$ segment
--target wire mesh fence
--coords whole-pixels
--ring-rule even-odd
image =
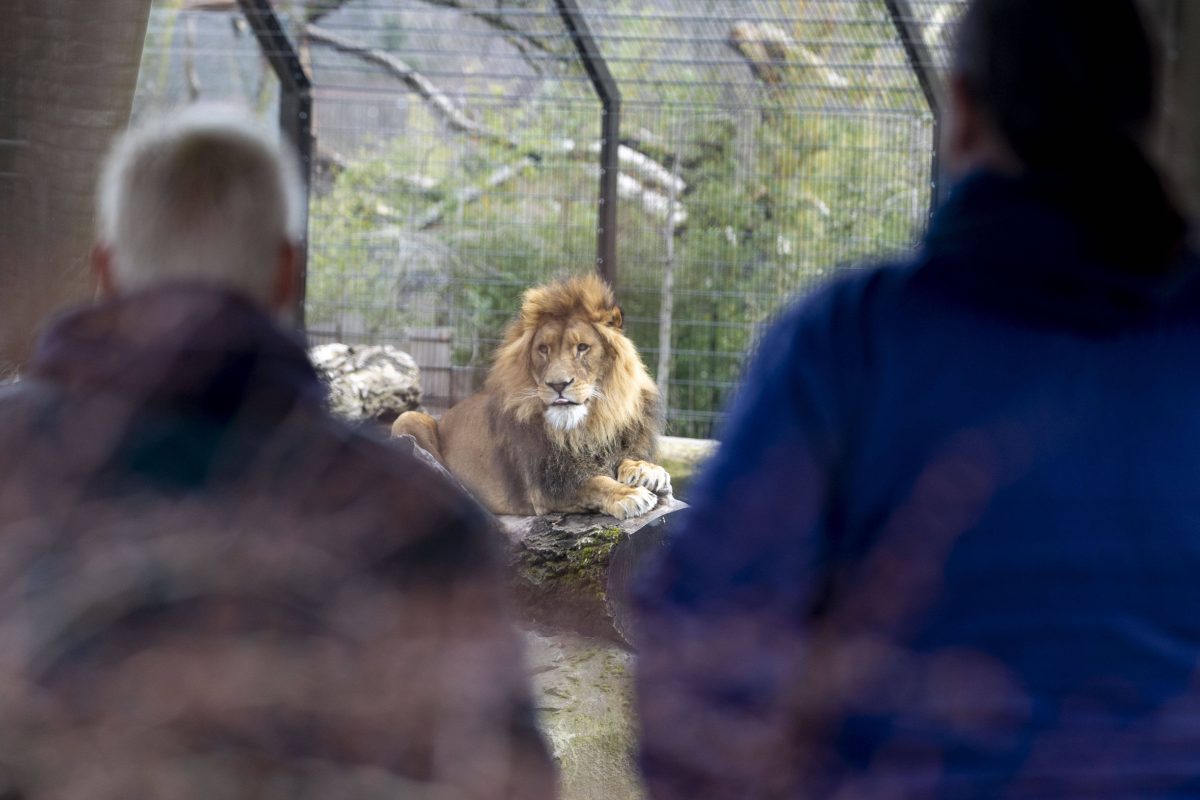
[[[882,0],[585,0],[578,4],[622,95],[617,254],[619,296],[630,333],[668,400],[669,432],[686,436],[711,436],[758,330],[788,300],[849,263],[910,247],[928,215],[935,124],[888,7]],[[442,409],[479,387],[494,345],[528,285],[595,266],[601,107],[554,1],[544,0],[326,0],[320,3],[277,4],[313,78],[316,146],[311,193],[306,321],[312,341],[394,343],[410,351],[421,366],[427,407]],[[277,90],[231,2],[162,2],[152,18],[138,108],[142,110],[200,97],[244,96],[270,117]],[[937,64],[944,64],[944,37],[960,1],[913,0],[910,21]]]

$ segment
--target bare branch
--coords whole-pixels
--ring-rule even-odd
[[[305,8],[305,22],[310,24],[315,23],[328,14],[338,10],[348,0],[309,0]]]
[[[484,184],[465,188],[456,192],[452,199],[438,204],[421,216],[416,223],[417,230],[426,230],[440,224],[449,210],[480,200],[489,191],[514,180],[527,170],[537,165],[540,161],[533,157],[528,156],[515,163],[502,166],[493,172]]]
[[[678,175],[678,171],[670,171],[662,164],[645,154],[626,145],[620,145],[618,153],[619,163],[622,169],[634,174],[642,183],[665,190],[675,196],[687,191],[687,185]],[[591,151],[597,155],[600,151],[600,142],[592,144]]]
[[[479,201],[489,192],[515,179],[528,170],[542,163],[538,157],[528,156],[513,164],[505,165],[495,170],[482,185],[468,187],[456,192],[453,198],[433,206],[416,220],[415,227],[421,231],[440,225],[451,210]],[[647,186],[635,178],[622,173],[618,178],[618,194],[621,199],[637,202],[646,214],[667,223],[674,237],[676,231],[686,225],[688,213],[684,205],[673,198]],[[591,170],[598,173],[598,167],[592,166]]]
[[[520,145],[516,140],[486,128],[467,117],[462,109],[431,81],[407,63],[389,53],[338,35],[310,23],[305,30],[311,42],[331,47],[382,67],[418,94],[450,129],[513,149]],[[676,229],[687,223],[687,209],[675,198],[687,189],[686,183],[670,170],[644,153],[623,145],[619,149],[619,159],[623,172],[618,177],[618,193],[623,198],[637,201],[646,213],[662,220],[669,220]],[[542,153],[529,152],[519,162],[498,168],[483,185],[466,188],[447,201],[434,206],[417,220],[417,228],[423,230],[441,224],[449,209],[477,201],[489,191],[513,179],[542,161]],[[599,143],[580,148],[573,140],[562,140],[554,146],[555,151],[584,158],[599,151]],[[443,0],[425,0],[437,4]],[[448,4],[456,0],[444,0]]]
[[[232,11],[237,9],[237,5],[236,0],[184,0],[180,10],[189,11]]]
[[[564,54],[556,50],[540,38],[519,28],[506,20],[501,13],[485,11],[465,4],[457,0],[421,0],[424,4],[445,8],[454,9],[484,22],[504,35],[506,39],[521,51],[523,55],[527,55],[526,46],[565,61],[569,59]]]
[[[197,30],[195,17],[189,17],[186,24],[185,35],[184,68],[188,91],[189,101],[194,102],[199,99],[201,92],[201,86],[195,62],[195,54]]]
[[[380,66],[404,83],[424,100],[431,109],[450,129],[512,148],[518,147],[516,141],[495,131],[489,130],[468,117],[457,104],[431,81],[404,61],[386,52],[338,35],[310,23],[304,30],[312,42],[329,46],[341,52],[357,56],[363,60]]]
[[[686,207],[675,198],[687,188],[684,181],[645,155],[623,146],[622,165],[633,164],[644,171],[636,177],[623,173],[618,176],[618,194],[620,198],[638,203],[645,214],[669,223],[672,233],[686,225],[688,214]],[[482,185],[469,187],[458,191],[452,199],[436,205],[419,218],[415,224],[418,229],[425,230],[441,223],[450,210],[479,200],[490,191],[511,181],[543,161],[543,155],[531,152],[517,163],[503,166],[494,171]],[[570,156],[586,156],[595,150],[595,146],[580,148],[571,140],[562,140],[553,147],[557,152]],[[666,194],[653,187],[654,181],[660,179],[665,183]],[[590,169],[598,172],[598,167],[591,164]]]
[[[531,57],[530,51],[535,50],[564,62],[570,61],[568,56],[557,50],[543,39],[508,22],[501,13],[487,11],[466,5],[458,0],[420,0],[427,5],[455,10],[479,20],[493,28],[518,50],[532,68],[541,72],[536,60]],[[348,0],[310,0],[305,9],[305,23],[314,24],[343,6]],[[223,12],[234,11],[238,8],[236,0],[183,0],[181,8],[188,11],[212,11]]]
[[[622,199],[639,202],[646,214],[671,225],[673,231],[687,225],[688,213],[683,204],[667,195],[647,186],[635,178],[623,173],[618,176],[618,196]],[[599,167],[594,167],[598,175]]]
[[[670,219],[677,228],[686,225],[688,214],[684,205],[674,198],[686,190],[687,186],[683,180],[659,163],[643,153],[622,145],[618,154],[620,165],[624,171],[618,175],[618,196],[623,199],[637,201],[648,215],[664,221]],[[576,157],[588,156],[599,151],[599,143],[594,143],[587,147],[579,147],[573,140],[561,140],[556,147],[558,151]],[[593,170],[599,170],[598,166],[593,165]]]

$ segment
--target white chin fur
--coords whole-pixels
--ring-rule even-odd
[[[579,426],[587,416],[589,409],[586,404],[577,404],[573,405],[548,406],[545,413],[547,423],[552,429],[560,431],[569,431]]]

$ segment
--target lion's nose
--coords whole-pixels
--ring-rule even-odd
[[[567,387],[575,381],[573,380],[555,382],[547,381],[547,385],[554,390],[561,396]]]

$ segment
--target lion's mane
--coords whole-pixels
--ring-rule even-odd
[[[670,478],[651,462],[664,424],[661,398],[634,346],[621,330],[622,317],[608,285],[590,273],[527,290],[518,317],[507,327],[482,391],[453,406],[439,421],[416,411],[401,416],[392,430],[397,434],[411,434],[461,480],[494,513],[526,514],[606,508],[627,510],[644,505],[646,488],[616,481],[623,464],[645,465],[661,472],[664,486]],[[594,331],[606,353],[598,372],[590,374],[586,416],[574,426],[549,425],[545,401],[538,396],[538,379],[533,374],[533,345],[541,328],[552,321],[571,323],[584,320]]]
[[[662,430],[662,410],[659,392],[632,343],[621,330],[621,318],[609,286],[596,276],[589,274],[530,289],[525,294],[519,315],[507,328],[486,381],[486,388],[500,400],[503,411],[524,424],[539,418],[544,411],[543,404],[529,393],[528,363],[534,335],[543,324],[553,319],[581,318],[592,323],[612,355],[611,369],[602,377],[603,393],[591,401],[590,414],[578,429],[555,436],[559,444],[576,451],[601,451],[630,442],[636,432],[648,427],[656,434]]]

